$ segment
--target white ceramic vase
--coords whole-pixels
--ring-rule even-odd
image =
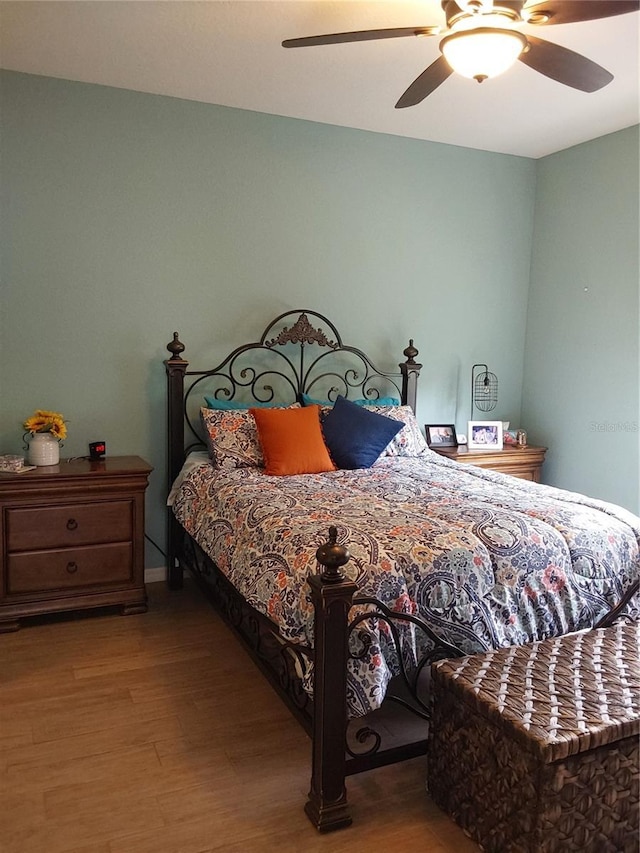
[[[60,457],[59,441],[50,433],[45,433],[35,433],[29,440],[28,461],[29,465],[42,466],[58,465]]]

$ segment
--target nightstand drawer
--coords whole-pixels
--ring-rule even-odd
[[[120,583],[128,581],[132,578],[132,547],[130,543],[119,543],[90,547],[31,552],[9,555],[7,567],[7,594],[14,594],[46,591],[60,589],[70,590],[108,583]]]
[[[6,515],[6,540],[8,552],[57,548],[114,542],[125,542],[132,539],[133,531],[132,504],[129,500],[116,501],[100,501],[92,503],[43,507],[25,507],[8,509]]]

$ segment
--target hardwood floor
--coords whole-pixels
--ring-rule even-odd
[[[170,594],[162,583],[149,585],[149,613],[125,617],[112,613],[33,619],[17,633],[0,635],[0,852],[7,853],[266,853],[317,853],[368,850],[472,853],[478,849],[453,822],[429,801],[424,788],[426,769],[424,758],[349,778],[348,784],[354,826],[328,835],[318,835],[302,812],[309,781],[310,741],[212,609],[191,587]]]

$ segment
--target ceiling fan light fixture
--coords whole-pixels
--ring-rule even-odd
[[[486,27],[455,32],[445,37],[440,43],[440,48],[447,62],[454,71],[462,76],[481,82],[488,78],[497,76],[510,68],[517,60],[527,45],[526,37],[514,29]]]

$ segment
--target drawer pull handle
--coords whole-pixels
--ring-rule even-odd
[[[78,566],[76,562],[73,561],[68,563],[66,567],[67,571],[71,574],[77,572],[78,568]]]
[[[77,521],[73,518],[70,518],[67,522],[66,526],[68,530],[72,531],[77,529],[78,525]]]

